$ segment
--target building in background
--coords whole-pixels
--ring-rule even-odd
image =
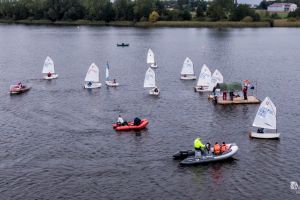
[[[270,4],[272,5],[268,6],[267,10],[270,12],[292,12],[296,10],[297,9],[297,5],[292,3],[273,3],[275,4]]]

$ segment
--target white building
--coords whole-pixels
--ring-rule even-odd
[[[297,5],[292,3],[275,3],[273,4],[269,6],[268,5],[267,11],[272,12],[291,12],[296,10],[297,9]]]

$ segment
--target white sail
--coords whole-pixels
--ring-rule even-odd
[[[85,81],[88,82],[99,82],[99,68],[93,63],[92,63],[88,70],[87,75],[86,73]]]
[[[47,56],[45,61],[44,64],[42,72],[43,73],[45,74],[50,72],[51,74],[55,73],[54,67],[54,63],[52,59],[48,56]]]
[[[272,101],[267,96],[261,104],[258,110],[255,118],[253,124],[254,128],[255,127],[270,129],[276,129],[276,108]]]
[[[152,50],[150,49],[149,48],[147,55],[147,64],[154,64],[155,62],[154,54]]]
[[[208,67],[204,64],[202,67],[200,74],[198,79],[197,86],[209,86],[211,82],[211,72]]]
[[[193,63],[190,58],[187,57],[184,62],[183,65],[181,72],[181,75],[194,75],[194,70]]]
[[[109,80],[109,64],[107,62],[106,67],[106,80]]]
[[[150,68],[149,67],[145,75],[144,84],[144,88],[149,88],[156,87],[155,80],[155,74],[154,70],[153,70]]]
[[[211,78],[211,82],[209,86],[209,90],[212,91],[215,86],[219,83],[223,83],[223,76],[220,71],[216,69]]]

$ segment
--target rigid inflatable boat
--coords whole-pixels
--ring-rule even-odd
[[[122,126],[123,125],[113,124],[113,128],[117,131],[125,131],[136,130],[140,130],[146,128],[147,124],[148,126],[149,121],[146,119],[142,119],[140,124],[138,125],[134,125],[134,123],[132,122],[128,122],[128,125]]]

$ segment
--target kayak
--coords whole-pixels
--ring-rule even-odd
[[[123,125],[113,124],[113,128],[117,131],[124,131],[137,130],[141,130],[145,128],[146,128],[146,127],[149,123],[150,122],[146,119],[142,119],[140,125],[134,125],[134,123],[132,122],[128,122],[128,125],[122,126]]]
[[[118,47],[128,47],[129,45],[129,43],[120,43],[122,44],[117,44]]]
[[[227,144],[228,148],[228,150],[220,155],[215,155],[211,153],[207,155],[205,155],[201,157],[195,157],[195,151],[190,150],[186,151],[181,151],[177,153],[174,155],[173,156],[174,159],[184,159],[179,163],[182,165],[187,165],[185,166],[192,165],[197,165],[205,163],[220,161],[228,159],[232,157],[236,154],[238,150],[238,146],[234,143],[230,144]]]
[[[11,85],[10,88],[10,94],[20,94],[25,92],[31,89],[32,88],[24,85],[21,87],[18,85]]]

